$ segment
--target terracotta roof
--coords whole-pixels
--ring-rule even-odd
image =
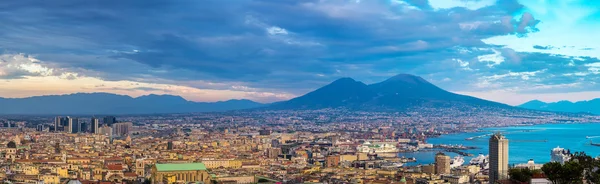
[[[127,172],[123,174],[125,175],[123,176],[128,177],[137,177],[137,174],[132,172]]]
[[[121,170],[122,172],[123,168],[122,165],[107,165],[106,168],[107,166],[108,170]]]

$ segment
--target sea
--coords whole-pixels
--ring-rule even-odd
[[[464,151],[473,154],[475,158],[479,154],[488,155],[489,134],[496,132],[502,133],[509,141],[509,164],[514,164],[525,163],[531,159],[536,163],[546,163],[550,161],[552,149],[558,147],[569,149],[572,153],[577,152],[584,152],[593,157],[600,156],[600,146],[592,146],[589,141],[600,143],[600,123],[582,123],[580,124],[549,124],[526,126],[522,126],[495,128],[485,128],[478,132],[463,133],[443,135],[436,138],[431,138],[427,140],[428,143],[437,144],[448,144],[455,145],[474,146],[478,148]],[[404,164],[408,166],[422,164],[429,164],[434,163],[435,154],[439,151],[427,151],[425,152],[399,153],[400,156],[417,158],[417,162]],[[459,154],[450,152],[443,152],[453,158]],[[468,164],[472,157],[464,157],[465,164]],[[466,140],[466,138],[480,136],[472,140]]]

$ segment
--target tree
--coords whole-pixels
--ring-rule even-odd
[[[542,170],[551,182],[556,184],[560,182],[561,180],[562,166],[560,163],[556,162],[550,162],[543,165]]]
[[[564,182],[560,182],[563,183],[582,183],[583,175],[585,169],[582,164],[576,161],[570,161],[565,163],[562,167],[562,171],[561,175]]]
[[[564,163],[564,166],[557,162],[553,162],[547,163],[543,165],[542,170],[549,180],[556,184],[574,184],[583,183],[582,181],[585,168],[577,160],[573,160]]]
[[[522,168],[524,169],[518,168],[513,168],[509,170],[509,173],[510,179],[515,180],[521,182],[529,182],[531,179],[533,175],[533,171],[532,171],[528,168]]]
[[[590,156],[589,156],[584,152],[577,152],[573,154],[572,159],[572,160],[577,162],[583,166],[584,170],[584,177],[587,181],[600,184],[600,160],[595,159]]]

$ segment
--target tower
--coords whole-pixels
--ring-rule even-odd
[[[435,159],[435,170],[436,174],[450,174],[450,157],[441,152],[440,152],[436,154]]]
[[[67,132],[70,133],[76,133],[80,132],[80,124],[77,118],[75,118],[67,117],[68,124],[68,128]]]
[[[92,118],[91,119],[90,125],[91,129],[90,127],[90,132],[94,134],[98,134],[99,132],[99,127],[100,129],[99,123],[99,119],[94,117]]]
[[[508,140],[503,135],[499,133],[494,133],[496,134],[492,135],[489,141],[489,177],[490,183],[494,183],[499,180],[506,179],[508,178]]]
[[[54,132],[58,132],[59,131],[59,127],[61,127],[62,123],[61,125],[61,121],[62,117],[58,116],[56,118],[55,116],[54,127]]]

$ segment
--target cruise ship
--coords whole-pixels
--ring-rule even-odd
[[[551,150],[551,162],[558,162],[562,164],[564,164],[564,162],[566,162],[570,160],[571,156],[570,150],[566,150],[563,148],[557,147]]]
[[[454,157],[451,161],[450,168],[454,168],[459,167],[463,165],[465,161],[464,162],[464,157],[460,156],[458,156]]]
[[[394,153],[398,152],[398,150],[396,146],[392,144],[382,143],[384,144],[373,144],[369,142],[366,142],[359,146],[357,146],[357,150],[358,152],[369,153],[373,152],[376,153]]]
[[[484,169],[490,168],[489,167],[489,155],[486,156],[480,153],[477,157],[472,158],[469,163],[471,165],[477,165]]]

